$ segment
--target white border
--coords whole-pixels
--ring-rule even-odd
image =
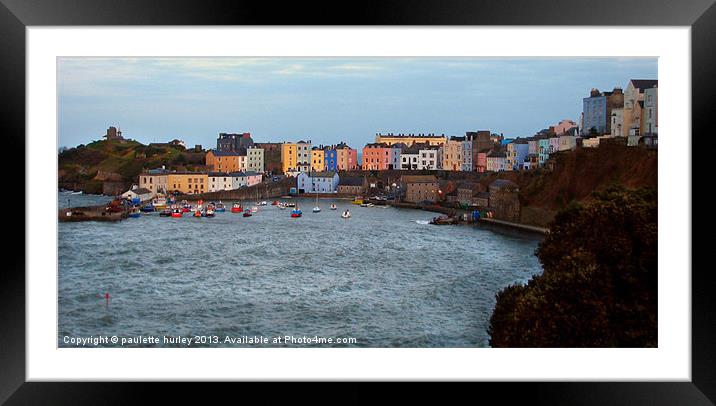
[[[174,28],[87,28],[27,27],[27,201],[31,215],[27,216],[27,380],[149,380],[320,379],[433,379],[518,380],[691,380],[690,169],[691,119],[690,28],[506,28]],[[659,57],[660,146],[659,185],[659,349],[58,349],[56,329],[57,291],[56,281],[57,235],[55,212],[46,209],[47,196],[54,196],[56,188],[56,96],[56,56],[180,56],[208,56],[642,56]]]

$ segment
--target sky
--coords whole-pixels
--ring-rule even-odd
[[[489,130],[509,138],[531,135],[564,119],[579,121],[583,100],[593,87],[603,91],[627,86],[629,79],[657,79],[657,58],[252,58],[241,57],[187,58],[92,58],[66,57],[58,59],[58,108],[59,146],[71,147],[101,139],[110,125],[121,127],[124,136],[145,143],[182,139],[190,148],[199,143],[205,148],[215,147],[218,132],[251,133],[255,142],[311,140],[314,145],[344,142],[357,149],[374,140],[376,133],[431,133],[463,136],[466,131]]]

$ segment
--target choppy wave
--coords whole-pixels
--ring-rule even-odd
[[[426,227],[433,214],[393,208],[382,210],[356,207],[344,201],[336,201],[337,211],[307,212],[299,219],[291,219],[288,212],[268,206],[249,219],[229,212],[217,213],[216,218],[161,218],[155,213],[117,223],[60,223],[59,228],[59,346],[64,335],[157,335],[208,334],[231,335],[256,334],[267,336],[291,335],[356,337],[359,347],[478,347],[487,345],[487,325],[497,291],[508,284],[525,282],[541,268],[533,253],[538,241],[529,236],[519,237],[471,227]],[[348,207],[354,215],[351,222],[342,221],[340,215]],[[103,292],[110,292],[110,306],[106,307]],[[313,204],[309,200],[299,202],[303,208]]]

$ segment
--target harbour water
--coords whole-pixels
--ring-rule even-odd
[[[311,213],[315,201],[298,199],[304,217],[290,219],[290,209],[282,210],[270,205],[261,207],[253,217],[245,218],[228,210],[211,218],[169,218],[153,213],[119,222],[59,223],[58,324],[58,347],[72,347],[65,337],[114,336],[217,336],[220,343],[196,343],[191,346],[256,346],[252,344],[223,343],[224,337],[261,336],[339,337],[354,338],[357,342],[338,346],[379,347],[483,347],[488,345],[487,327],[498,290],[511,284],[524,283],[543,270],[534,254],[539,236],[468,226],[437,226],[426,224],[435,214],[418,210],[355,206],[344,200],[320,199],[321,213]],[[135,346],[180,346],[176,343],[144,344]],[[353,214],[351,219],[339,218],[346,207]],[[105,303],[104,292],[110,292],[109,307]],[[328,210],[334,201],[339,210]],[[72,195],[71,200],[83,199],[80,195]],[[71,206],[91,204],[75,202]],[[243,202],[246,208],[254,202]]]

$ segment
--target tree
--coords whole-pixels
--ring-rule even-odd
[[[594,201],[587,205],[573,204],[558,214],[551,225],[549,234],[535,252],[544,268],[543,274],[532,278],[527,285],[511,285],[497,294],[497,303],[489,325],[490,344],[495,347],[657,347],[657,195],[654,189],[628,190],[616,187],[593,195]]]

